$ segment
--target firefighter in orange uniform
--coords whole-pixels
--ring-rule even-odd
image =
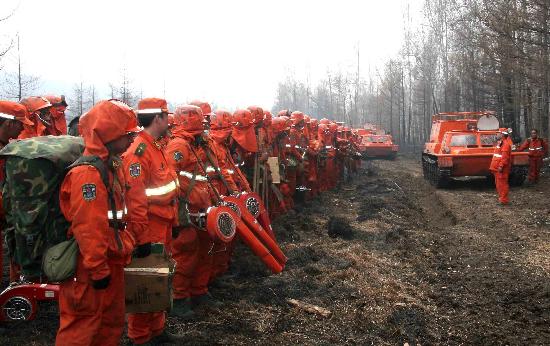
[[[32,138],[33,137],[51,135],[57,136],[63,134],[56,129],[51,112],[52,105],[46,98],[32,96],[23,99],[19,102],[26,107],[29,114],[29,119],[32,125],[25,125],[23,130],[18,139]]]
[[[65,116],[65,112],[68,105],[65,99],[65,95],[56,96],[58,95],[46,95],[45,97],[52,105],[50,112],[52,120],[52,128],[54,132],[58,135],[67,135],[67,124]]]
[[[119,344],[125,320],[124,266],[129,263],[131,254],[134,249],[135,238],[120,220],[125,220],[124,192],[125,186],[124,175],[119,157],[130,145],[138,129],[134,111],[124,103],[114,100],[98,102],[86,115],[81,117],[79,128],[85,144],[84,157],[96,157],[106,173],[107,181],[103,180],[99,169],[91,165],[80,165],[73,168],[68,172],[60,188],[60,207],[65,217],[71,224],[67,236],[74,236],[79,247],[79,251],[75,277],[60,284],[59,299],[60,324],[56,339],[57,346],[83,345],[101,345],[114,346]],[[114,200],[116,209],[111,209],[109,200]]]
[[[538,132],[535,128],[531,132],[531,137],[523,142],[521,146],[518,149],[518,151],[522,151],[528,149],[529,157],[529,162],[528,181],[533,184],[538,182],[539,174],[543,164],[543,158],[548,155],[548,145],[546,141],[538,137]]]
[[[18,103],[11,101],[0,101],[0,150],[7,145],[11,139],[17,138],[22,131],[24,125],[32,126],[32,122],[28,119],[28,113],[26,107]],[[2,282],[3,276],[3,245],[2,247],[4,236],[3,238],[2,232],[5,227],[5,216],[2,205],[2,201],[1,190],[0,191],[0,269],[0,283]],[[5,178],[5,159],[0,159],[0,186],[3,185]],[[11,274],[10,281],[16,281],[18,274],[14,263],[10,265],[10,270]]]
[[[287,210],[293,207],[292,195],[286,181],[286,172],[285,168],[286,158],[286,149],[285,145],[288,143],[288,139],[291,123],[290,119],[286,116],[282,115],[272,119],[271,127],[273,132],[273,136],[270,155],[278,158],[279,167],[280,183],[273,186],[270,192],[269,206],[270,218],[274,219],[284,214]]]
[[[229,149],[229,140],[232,130],[231,126],[232,120],[232,115],[229,111],[223,110],[217,110],[214,114],[210,116],[210,136],[212,140],[212,146],[218,156],[218,161],[220,165],[220,171],[224,178],[224,183],[220,177],[216,177],[216,172],[210,172],[209,176],[221,195],[235,194],[250,189],[246,178],[239,168],[234,165]],[[228,270],[231,256],[233,252],[234,242],[223,245],[221,250],[216,250],[213,261],[213,271],[211,281],[224,273]],[[243,186],[243,190],[240,190],[239,186]]]
[[[204,217],[208,208],[214,204],[215,197],[208,184],[207,175],[203,167],[208,160],[203,149],[203,143],[208,141],[205,131],[206,120],[200,107],[190,105],[178,106],[174,114],[174,127],[172,131],[173,138],[169,143],[166,149],[168,163],[178,176],[179,183],[178,224],[173,230],[171,246],[172,250],[172,255],[177,264],[173,280],[173,288],[174,306],[170,314],[182,318],[189,319],[194,317],[193,308],[201,304],[214,302],[208,291],[208,285],[212,271],[213,260],[209,253],[212,245],[212,241],[204,230]]]
[[[233,125],[231,137],[232,142],[230,147],[233,158],[233,160],[239,169],[244,173],[251,188],[253,189],[252,182],[253,178],[254,160],[259,148],[255,132],[255,119],[250,111],[246,109],[238,109],[233,114]]]
[[[164,99],[154,98],[144,98],[138,104],[138,120],[143,129],[123,156],[123,164],[128,190],[125,196],[128,210],[128,226],[137,237],[136,257],[147,257],[151,252],[151,243],[163,243],[168,250],[172,234],[172,227],[176,220],[176,212],[177,176],[168,164],[163,149],[162,140],[167,135],[168,125],[168,112],[167,103]],[[181,339],[165,331],[165,312],[128,314],[128,336],[135,345],[150,343],[177,343]]]
[[[502,136],[499,140],[495,149],[489,170],[494,174],[497,192],[499,196],[499,202],[504,205],[509,203],[508,193],[509,191],[509,176],[511,168],[511,153],[512,145],[509,136],[511,129],[503,129],[501,132]]]

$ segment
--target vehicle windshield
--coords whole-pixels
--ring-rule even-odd
[[[450,146],[453,147],[460,147],[477,146],[476,137],[475,135],[471,134],[457,134],[453,135],[450,142]]]
[[[498,140],[498,135],[496,134],[481,134],[480,137],[480,142],[482,146],[486,147],[490,147],[495,146]]]
[[[374,139],[370,136],[364,136],[362,140],[363,143],[371,143],[373,140]]]

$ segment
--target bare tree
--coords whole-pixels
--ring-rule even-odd
[[[30,96],[39,89],[40,82],[38,77],[30,75],[24,73],[22,64],[20,46],[20,38],[17,34],[17,71],[15,72],[6,73],[3,85],[3,96],[10,99],[20,100],[25,97]]]

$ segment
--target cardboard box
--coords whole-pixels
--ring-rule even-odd
[[[131,263],[125,269],[125,296],[126,312],[131,313],[150,312],[169,311],[172,306],[172,278],[176,263],[165,254],[154,253],[144,258],[133,258]]]

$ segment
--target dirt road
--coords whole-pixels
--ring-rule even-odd
[[[502,207],[497,205],[494,189],[486,186],[485,180],[456,181],[446,190],[436,190],[423,180],[419,159],[400,156],[396,161],[377,161],[365,163],[364,172],[337,191],[327,193],[298,212],[276,221],[274,228],[290,261],[281,275],[270,276],[246,248],[238,247],[233,269],[212,287],[212,294],[224,302],[223,307],[201,310],[197,321],[185,323],[169,318],[169,329],[189,336],[190,344],[206,345],[219,344],[303,344],[307,345],[366,344],[546,344],[550,339],[550,216],[548,204],[549,179],[545,176],[539,186],[511,189],[512,206]],[[0,339],[0,344],[44,345],[53,343],[58,320],[54,312],[42,314],[38,320],[8,329]],[[333,313],[327,318],[306,312],[286,303],[289,297],[325,308]],[[327,234],[329,218],[333,237]]]

